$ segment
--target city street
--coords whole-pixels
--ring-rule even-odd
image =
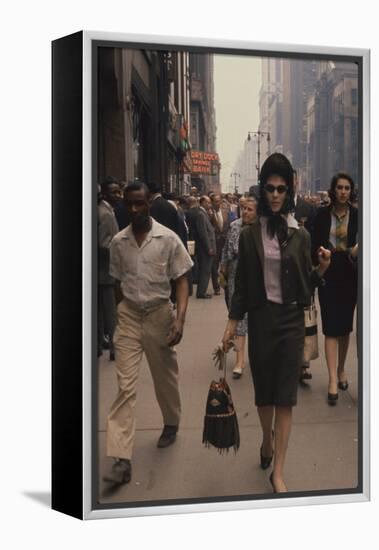
[[[112,460],[105,457],[105,439],[106,417],[117,389],[114,363],[108,361],[108,351],[100,358],[99,375],[99,450],[100,478],[99,498],[101,502],[127,502],[263,494],[272,493],[269,479],[270,469],[263,471],[259,465],[259,451],[261,443],[261,432],[253,398],[252,380],[247,360],[244,374],[240,380],[232,380],[233,352],[228,355],[228,379],[237,411],[242,444],[236,455],[233,451],[221,456],[214,447],[207,449],[202,444],[203,417],[209,385],[213,378],[218,378],[219,374],[212,361],[211,353],[222,337],[227,315],[223,296],[214,296],[212,300],[199,300],[190,298],[184,336],[178,348],[178,354],[181,380],[182,420],[176,443],[165,449],[157,449],[156,444],[162,428],[161,414],[155,399],[150,373],[144,359],[142,363],[139,381],[136,412],[137,428],[132,466],[132,481],[115,489],[100,480]],[[330,407],[327,403],[327,371],[323,349],[323,339],[319,325],[319,338],[320,358],[310,364],[313,377],[306,388],[299,386],[298,405],[294,410],[293,424],[285,470],[286,483],[290,491],[305,491],[354,488],[357,484],[358,442],[357,419],[357,364],[355,331],[352,335],[346,368],[350,385],[346,392],[339,391],[338,406]]]

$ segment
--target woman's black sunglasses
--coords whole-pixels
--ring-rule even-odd
[[[270,193],[274,193],[275,191],[275,190],[280,194],[281,194],[287,191],[288,187],[285,185],[281,185],[277,186],[277,187],[272,184],[266,184],[264,187],[265,191]]]

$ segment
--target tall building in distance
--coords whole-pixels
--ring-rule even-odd
[[[258,178],[257,177],[257,169],[258,171],[257,162],[258,162],[257,157],[258,154],[257,149],[257,141],[253,138],[249,140],[246,138],[243,148],[240,152],[231,174],[230,173],[229,192],[236,192],[243,194],[249,192],[250,187],[257,185]]]
[[[260,164],[262,164],[267,156],[271,153],[276,152],[283,152],[283,60],[279,58],[262,58],[262,83],[259,98],[260,121],[259,126],[260,131],[269,133],[271,140],[262,140],[260,146]]]
[[[289,159],[293,166],[297,171],[299,186],[301,191],[305,191],[307,181],[309,181],[307,177],[307,102],[309,97],[315,88],[316,80],[317,62],[311,61],[282,59],[282,65],[283,87],[283,101],[282,118],[283,122],[282,145],[282,151]]]
[[[332,175],[339,171],[348,172],[359,186],[358,175],[359,160],[358,155],[358,76],[357,65],[350,63],[342,63],[324,62],[319,64],[315,89],[308,97],[307,108],[307,177],[313,193],[328,187]]]
[[[190,124],[192,171],[191,184],[201,192],[214,191],[220,191],[220,183],[219,179],[220,163],[216,149],[216,117],[214,103],[214,56],[209,54],[199,54],[189,53],[190,88]]]
[[[356,64],[347,63],[276,58],[264,58],[262,62],[262,85],[260,93],[260,130],[270,133],[270,140],[267,145],[261,140],[262,162],[268,153],[277,151],[286,155],[297,170],[300,188],[302,193],[314,193],[327,189],[332,175],[341,170],[348,172],[357,182],[358,168],[358,107],[357,88],[358,72]]]

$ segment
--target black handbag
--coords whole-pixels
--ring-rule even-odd
[[[203,443],[206,447],[215,446],[220,453],[227,452],[232,446],[236,453],[240,445],[240,438],[238,421],[229,386],[226,381],[226,354],[220,345],[214,352],[214,358],[219,367],[219,370],[224,370],[223,376],[218,382],[214,380],[211,382],[207,398],[204,420],[203,437]]]

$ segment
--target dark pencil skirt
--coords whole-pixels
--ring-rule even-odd
[[[348,259],[345,253],[337,253],[333,253],[331,264],[324,277],[325,281],[325,286],[319,287],[318,293],[321,311],[322,328],[324,336],[333,337],[339,337],[348,335],[353,329],[353,323],[354,313],[357,302],[357,270]]]
[[[270,405],[283,406],[296,406],[299,372],[302,362],[305,330],[304,325],[304,308],[294,304],[278,304],[268,301],[263,307],[248,311],[248,338],[249,358],[255,393],[255,406],[266,406]]]

